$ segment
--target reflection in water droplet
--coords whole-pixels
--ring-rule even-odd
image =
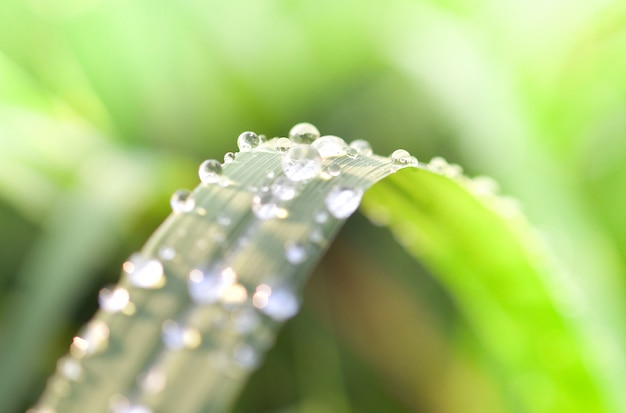
[[[105,350],[108,345],[109,332],[109,328],[106,323],[100,320],[91,320],[79,333],[79,335],[74,337],[72,344],[70,348],[70,353],[77,358],[81,358],[99,353]]]
[[[192,211],[195,206],[195,202],[191,195],[190,191],[183,189],[175,191],[170,199],[170,202],[173,212],[178,213],[183,213]]]
[[[335,186],[330,191],[325,199],[326,206],[331,215],[339,219],[345,219],[355,212],[359,205],[363,194],[363,190],[356,188],[351,188]]]
[[[311,144],[311,147],[315,148],[323,159],[344,156],[346,153],[346,144],[344,140],[336,136],[331,135],[327,135],[318,139]]]
[[[360,140],[351,141],[350,146],[350,147],[354,149],[360,154],[365,156],[369,156],[373,154],[373,151],[368,141],[358,139]]]
[[[391,161],[393,166],[399,169],[400,168],[411,166],[417,166],[417,159],[411,156],[409,152],[403,149],[398,149],[393,152],[390,156]]]
[[[189,293],[193,301],[197,304],[210,304],[216,302],[225,292],[228,288],[236,282],[237,276],[234,270],[230,267],[219,267],[219,266],[205,272],[198,269],[192,270],[189,275],[188,286]]]
[[[271,190],[273,195],[280,200],[285,201],[293,199],[295,196],[297,191],[296,187],[298,186],[293,181],[284,176],[280,176],[273,182],[271,186]]]
[[[128,261],[123,264],[123,268],[130,282],[135,286],[148,289],[154,289],[162,287],[165,283],[164,269],[160,261],[153,259],[149,259],[147,260],[139,254],[133,254]]]
[[[296,143],[301,144],[309,144],[316,140],[320,135],[319,130],[313,125],[309,123],[300,123],[293,126],[289,132],[289,138]]]
[[[198,330],[194,328],[182,326],[173,320],[165,320],[162,325],[162,338],[165,346],[172,350],[176,350],[186,348],[190,349],[198,347],[201,342],[201,336]]]
[[[262,312],[277,321],[283,321],[296,315],[299,309],[300,304],[298,299],[292,291],[284,288],[272,288],[268,297],[266,305],[258,309]]]
[[[246,370],[250,370],[255,368],[258,364],[259,360],[259,357],[256,351],[250,345],[241,343],[236,346],[233,351],[233,358],[236,363],[242,368]]]
[[[309,252],[308,248],[304,244],[300,243],[287,243],[285,246],[285,257],[287,261],[293,264],[299,264],[303,262],[308,258]]]
[[[247,131],[249,132],[244,132],[240,134],[237,140],[237,144],[240,151],[245,152],[249,151],[256,147],[260,144],[260,140],[258,136],[253,132]]]
[[[100,290],[98,298],[100,308],[106,312],[114,313],[119,312],[125,309],[129,302],[129,295],[128,291],[124,288],[120,287],[113,287],[109,288],[104,288]]]
[[[79,361],[73,358],[69,357],[62,357],[57,363],[57,369],[63,376],[72,381],[78,381],[82,379],[83,375],[83,370],[81,365]]]
[[[277,151],[283,153],[287,151],[292,145],[292,141],[289,138],[283,137],[277,139],[275,143],[275,147]]]
[[[309,145],[296,145],[289,150],[284,156],[282,160],[282,168],[285,175],[289,179],[293,181],[304,181],[315,177],[320,173],[322,166],[322,160],[318,152]]]
[[[198,172],[199,177],[202,183],[209,184],[218,182],[221,176],[222,172],[222,166],[220,162],[211,158],[210,160],[206,160],[200,164]]]

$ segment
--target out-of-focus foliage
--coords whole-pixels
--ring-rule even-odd
[[[452,0],[367,2],[242,1],[236,2],[117,0],[4,0],[0,6],[0,411],[22,410],[36,398],[57,357],[65,351],[74,331],[92,314],[98,287],[117,278],[118,263],[141,244],[166,214],[168,194],[179,186],[195,186],[195,165],[205,158],[220,158],[243,129],[277,136],[302,119],[315,123],[322,131],[349,139],[366,138],[382,155],[402,146],[423,160],[440,154],[465,166],[470,174],[489,174],[502,183],[504,193],[516,196],[556,255],[555,267],[573,291],[580,317],[590,326],[583,338],[595,366],[605,367],[601,389],[616,413],[626,405],[620,386],[624,381],[626,247],[626,76],[626,6],[621,1],[563,1]],[[346,270],[330,278],[315,276],[309,289],[308,308],[288,325],[278,345],[240,400],[239,411],[373,411],[455,411],[455,400],[469,400],[468,394],[481,395],[463,405],[480,412],[525,411],[507,404],[491,365],[474,332],[443,287],[409,261],[403,261],[382,233],[351,224],[328,263],[320,268],[329,273],[368,255],[362,282]],[[343,290],[349,302],[360,303],[369,316],[360,330],[359,312],[327,303],[325,296]],[[368,236],[371,254],[356,253],[349,244]],[[454,378],[441,379],[442,366],[449,366]],[[362,344],[363,330],[371,333],[371,347]],[[401,374],[403,364],[417,367]],[[367,301],[374,290],[380,297]]]

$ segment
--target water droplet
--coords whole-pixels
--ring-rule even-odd
[[[108,345],[108,340],[110,331],[106,323],[100,320],[91,320],[79,333],[79,335],[75,336],[70,347],[70,352],[74,357],[79,358],[99,353],[105,350]]]
[[[173,247],[167,246],[161,246],[158,251],[158,254],[160,258],[166,261],[168,261],[173,260],[176,256],[176,251]]]
[[[129,400],[122,396],[118,396],[113,398],[112,399],[110,405],[111,409],[111,413],[153,413],[152,409],[144,405],[131,403]]]
[[[287,261],[293,264],[299,264],[305,261],[308,257],[310,253],[309,248],[305,245],[301,243],[294,242],[290,242],[285,245],[285,257]]]
[[[116,287],[112,288],[104,288],[100,290],[98,299],[100,307],[103,311],[113,313],[119,312],[124,310],[129,303],[130,299],[128,291],[124,288],[120,287]]]
[[[327,166],[326,171],[331,177],[336,177],[340,175],[341,173],[341,167],[337,164],[334,163]]]
[[[255,368],[259,362],[259,357],[256,351],[250,345],[246,344],[238,344],[233,351],[233,358],[236,363],[242,368],[246,370],[250,370]]]
[[[331,215],[339,219],[345,219],[355,212],[359,205],[363,194],[363,190],[356,188],[351,188],[335,186],[330,191],[325,199],[326,206]]]
[[[143,374],[138,378],[138,382],[141,389],[147,393],[155,394],[159,393],[164,389],[167,382],[166,375],[161,371],[156,368],[151,368],[147,373]]]
[[[256,217],[262,220],[273,219],[271,218],[277,217],[279,208],[274,198],[272,193],[266,193],[253,197],[252,202],[252,211]]]
[[[62,357],[57,363],[57,369],[63,376],[72,381],[78,381],[82,379],[83,375],[83,370],[81,365],[79,361],[73,358],[69,357]]]
[[[170,202],[173,212],[178,213],[183,213],[192,211],[195,206],[195,202],[191,195],[190,191],[183,189],[175,191],[171,197]]]
[[[231,219],[229,216],[225,215],[219,215],[217,218],[217,220],[218,224],[224,227],[226,227],[230,225],[231,223]]]
[[[296,143],[301,144],[309,144],[316,140],[320,135],[319,130],[313,125],[309,123],[300,123],[293,126],[289,132],[289,138]]]
[[[289,138],[283,137],[277,139],[275,143],[275,147],[277,151],[283,153],[287,151],[292,146],[292,142]]]
[[[249,132],[244,132],[240,134],[237,140],[237,144],[240,151],[245,152],[249,151],[259,145],[260,141],[259,137],[253,132],[247,131]]]
[[[172,320],[165,320],[162,325],[162,338],[166,347],[172,350],[176,350],[186,348],[195,348],[199,346],[201,342],[201,336],[198,330],[194,328],[182,326],[178,323]]]
[[[456,178],[460,177],[463,173],[463,170],[461,166],[457,164],[449,164],[447,168],[444,173],[446,177],[452,178]]]
[[[427,166],[430,171],[437,173],[442,174],[446,171],[448,167],[448,163],[447,162],[444,158],[439,157],[435,157],[430,160],[430,161]]]
[[[317,151],[309,145],[296,145],[289,150],[284,156],[282,160],[282,168],[285,175],[289,179],[293,181],[303,181],[311,179],[319,175],[322,167],[322,159]]]
[[[253,306],[259,309],[262,309],[267,306],[272,290],[268,285],[264,284],[260,284],[256,289],[255,293],[253,294],[252,301]]]
[[[398,149],[393,152],[390,156],[391,161],[393,166],[398,169],[405,167],[412,166],[417,166],[417,159],[411,156],[409,152],[403,149]]]
[[[357,150],[353,148],[348,148],[347,153],[348,157],[352,158],[350,159],[355,159],[357,158],[359,154]]]
[[[316,212],[314,216],[314,221],[317,223],[322,224],[328,221],[328,215],[325,210],[320,210]]]
[[[318,139],[310,145],[317,150],[323,159],[338,157],[342,156],[346,154],[346,144],[344,140],[336,136],[331,135],[327,135]]]
[[[206,184],[210,184],[215,183],[219,181],[222,173],[222,166],[220,162],[211,158],[210,160],[206,160],[200,164],[198,172],[199,177],[202,183]]]
[[[189,275],[188,286],[189,293],[193,301],[197,304],[210,304],[216,302],[225,292],[228,288],[236,282],[237,276],[234,270],[230,267],[223,267],[217,266],[209,270],[204,272],[198,269],[192,270]]]
[[[350,147],[354,149],[360,154],[366,156],[371,156],[373,153],[372,149],[368,141],[358,139],[360,140],[355,140],[350,143]]]
[[[235,159],[235,154],[232,152],[226,152],[224,156],[224,162],[225,164],[229,164],[233,162]]]
[[[294,198],[297,192],[296,184],[291,180],[284,176],[280,176],[273,182],[271,186],[271,190],[273,195],[280,200],[285,201],[290,200]]]
[[[272,288],[268,297],[266,305],[259,309],[260,311],[277,321],[283,321],[296,315],[300,306],[299,300],[293,292],[285,288]]]
[[[123,269],[131,283],[135,286],[148,289],[154,289],[162,287],[165,283],[164,269],[160,261],[155,259],[147,259],[139,254],[133,254],[128,261],[123,264]]]

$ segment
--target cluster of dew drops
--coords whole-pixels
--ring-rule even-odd
[[[243,132],[236,141],[240,152],[249,152],[264,144],[282,155],[281,162],[282,174],[270,176],[274,181],[252,199],[251,210],[259,220],[286,218],[287,213],[279,204],[296,198],[301,184],[316,178],[328,180],[341,175],[341,168],[330,159],[344,157],[372,156],[373,152],[367,140],[355,140],[348,145],[343,139],[331,135],[321,136],[317,128],[309,123],[299,123],[291,129],[288,137],[279,137],[267,142],[264,137],[252,132]],[[248,291],[239,281],[233,267],[217,263],[207,270],[193,269],[188,276],[188,292],[193,302],[198,305],[215,304],[239,304],[248,300]],[[69,355],[59,361],[58,368],[62,375],[73,382],[84,378],[80,360],[103,351],[107,346],[110,332],[107,323],[96,318],[88,323],[73,340]],[[159,258],[145,257],[138,253],[132,255],[122,266],[123,272],[130,284],[141,289],[158,289],[164,286],[166,279],[162,261],[169,261],[177,255],[173,247],[163,247],[158,252]],[[251,295],[251,303],[255,310],[276,321],[283,321],[294,316],[300,307],[297,296],[286,287],[260,284]],[[323,222],[330,215],[337,219],[346,219],[358,208],[363,194],[362,189],[336,185],[329,190],[324,201],[326,210],[315,215],[315,222]],[[197,348],[203,340],[199,331],[180,322],[166,320],[162,325],[162,339],[164,347],[170,350]],[[120,285],[103,288],[99,294],[100,309],[104,312],[131,315],[136,311],[128,290]],[[213,159],[205,160],[199,167],[198,174],[202,184],[228,187],[231,181],[223,174],[225,166],[235,161],[238,154],[230,152],[225,154],[223,162]],[[145,391],[156,393],[165,388],[166,375],[152,368],[140,376],[140,387]],[[111,399],[111,413],[152,413],[151,409],[119,395]],[[196,206],[190,191],[178,190],[170,197],[173,213],[187,213],[193,211]],[[390,172],[418,165],[417,159],[404,149],[398,149],[389,156]],[[258,362],[255,349],[246,344],[239,344],[233,351],[233,357],[243,367],[254,368]],[[286,243],[285,248],[285,259],[296,266],[307,259],[307,248],[299,243]],[[438,173],[449,173],[447,165],[435,158],[431,169]],[[256,315],[248,313],[240,325],[252,325]],[[31,409],[28,413],[56,413],[53,409],[43,408]]]

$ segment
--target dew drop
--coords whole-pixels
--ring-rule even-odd
[[[283,137],[281,137],[277,139],[275,143],[275,147],[277,151],[283,153],[287,151],[292,146],[292,142],[289,138]]]
[[[322,244],[325,242],[325,238],[323,233],[321,229],[319,228],[313,228],[309,234],[309,240],[317,244]]]
[[[224,162],[225,164],[229,164],[233,162],[235,159],[235,154],[232,152],[226,152],[224,156]]]
[[[225,293],[228,288],[236,282],[237,276],[234,270],[230,267],[223,267],[217,266],[210,270],[204,272],[196,268],[190,272],[188,282],[188,291],[193,301],[197,304],[210,304],[216,302]]]
[[[461,166],[457,164],[450,164],[447,168],[444,173],[446,177],[452,178],[456,178],[460,177],[463,173],[463,170]]]
[[[305,261],[308,257],[310,252],[304,244],[300,243],[287,243],[285,246],[285,257],[287,261],[293,264],[299,264]]]
[[[486,176],[476,176],[471,181],[471,186],[475,194],[487,196],[496,194],[499,190],[499,186],[497,181],[490,177]]]
[[[313,125],[309,123],[300,123],[293,126],[289,132],[289,138],[294,142],[300,144],[309,144],[316,140],[320,135],[319,130]]]
[[[57,363],[57,369],[63,376],[72,381],[80,381],[83,376],[83,369],[79,361],[73,358],[69,357],[62,357]]]
[[[337,164],[334,163],[327,166],[326,171],[331,177],[336,177],[340,175],[341,173],[341,167]]]
[[[215,183],[219,181],[222,173],[222,166],[220,162],[211,158],[210,160],[206,160],[200,164],[198,172],[199,177],[202,183],[206,184],[210,184]]]
[[[255,368],[259,362],[259,357],[256,351],[250,345],[246,344],[238,344],[233,351],[233,358],[236,363],[242,368],[246,370],[250,370]]]
[[[101,309],[106,312],[112,313],[116,313],[124,310],[129,303],[130,299],[128,291],[124,288],[120,287],[114,287],[112,288],[104,288],[100,290],[98,298],[99,304]]]
[[[162,338],[166,347],[172,350],[176,350],[186,348],[195,348],[199,346],[201,342],[201,335],[197,329],[183,326],[172,320],[165,320],[162,325]]]
[[[319,175],[322,167],[322,159],[317,150],[308,145],[296,145],[289,150],[284,156],[282,160],[282,168],[285,175],[289,179],[293,181],[303,181],[311,179]]]
[[[296,315],[300,306],[299,300],[293,292],[284,288],[272,288],[267,300],[266,305],[259,309],[260,311],[277,321],[282,321],[290,318]]]
[[[245,152],[249,151],[258,146],[260,142],[260,140],[256,133],[248,131],[240,134],[237,140],[237,144],[240,151]]]
[[[109,328],[106,323],[100,320],[92,320],[85,326],[73,340],[70,349],[70,353],[77,358],[81,358],[99,353],[105,350],[108,345],[108,340],[110,332]]]
[[[128,261],[123,264],[123,269],[132,284],[137,287],[149,289],[154,289],[162,287],[165,283],[164,269],[160,261],[155,259],[146,259],[139,254],[133,254]]]
[[[411,156],[409,152],[403,149],[398,149],[393,152],[390,156],[391,161],[393,166],[398,169],[411,166],[417,166],[417,159]]]
[[[280,200],[285,201],[293,199],[296,195],[297,191],[296,184],[291,180],[284,176],[280,176],[272,183],[271,187],[272,195]]]
[[[355,212],[359,205],[363,194],[363,190],[356,188],[357,189],[335,186],[330,191],[325,199],[325,205],[330,214],[339,219],[345,219]]]
[[[195,206],[195,202],[191,195],[190,191],[183,189],[175,191],[170,199],[170,202],[173,212],[178,213],[182,213],[189,212],[193,210]]]
[[[336,136],[330,135],[326,135],[314,141],[311,146],[317,150],[323,159],[338,157],[342,156],[346,154],[346,144],[344,140]]]
[[[252,202],[252,210],[255,216],[260,219],[263,220],[271,219],[278,216],[279,208],[274,198],[272,193],[266,193],[253,197]]]
[[[369,142],[359,139],[360,140],[355,140],[350,143],[350,147],[356,150],[360,155],[369,156],[373,154],[373,152]]]
[[[352,158],[350,159],[355,159],[357,158],[359,154],[357,150],[353,148],[348,148],[347,153],[348,157]]]
[[[320,210],[316,212],[314,216],[314,221],[317,223],[322,224],[328,221],[328,215],[325,210]]]
[[[440,157],[433,157],[429,162],[427,166],[430,171],[441,174],[444,174],[448,167],[448,163],[447,162],[444,158]]]

